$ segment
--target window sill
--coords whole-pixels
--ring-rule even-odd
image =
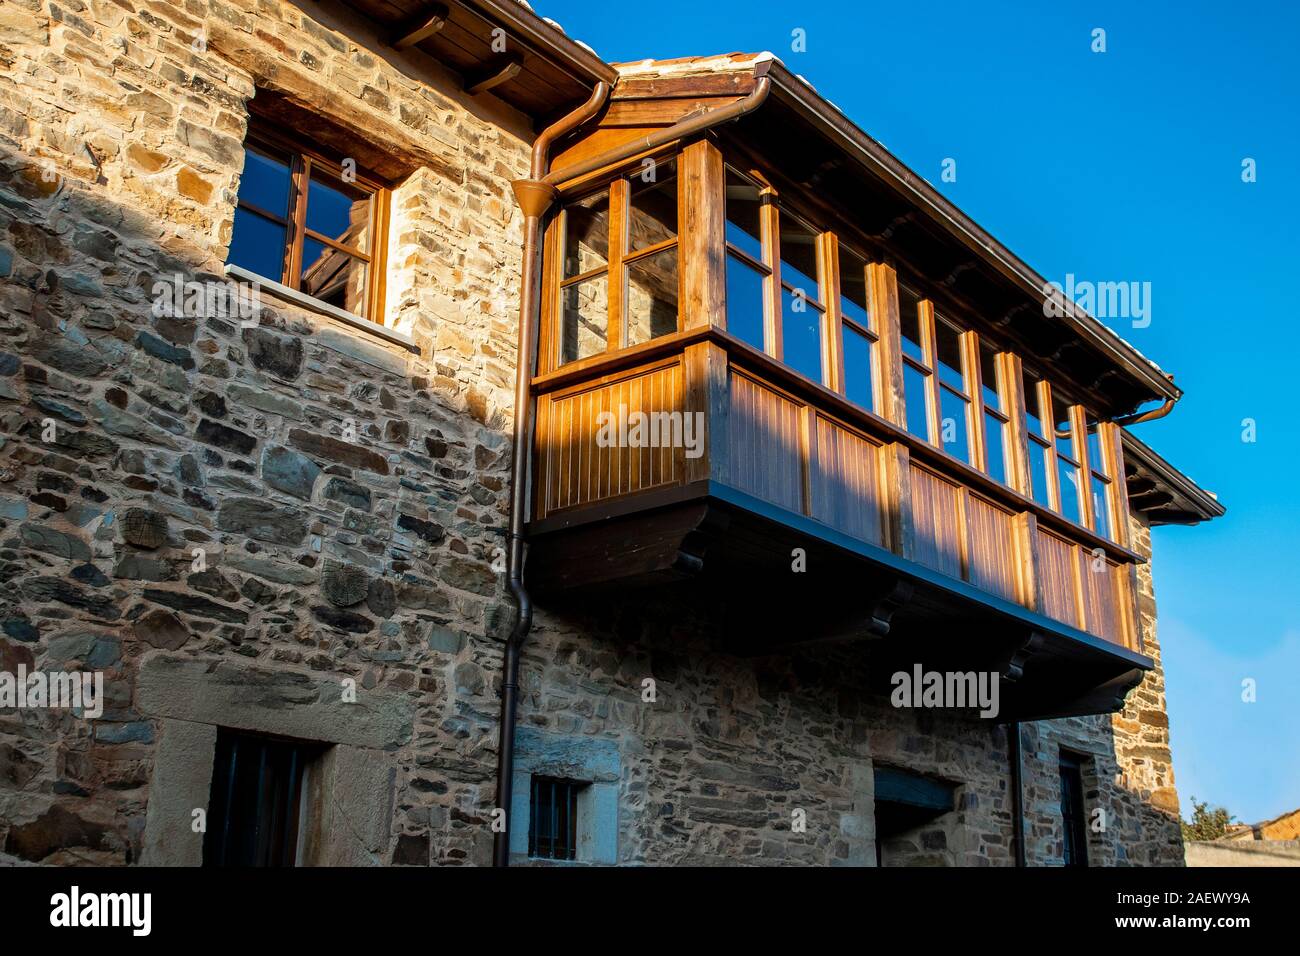
[[[410,336],[363,319],[311,296],[233,264],[226,264],[225,276],[253,284],[260,290],[274,297],[308,311],[340,321],[356,329],[418,353],[418,347]]]

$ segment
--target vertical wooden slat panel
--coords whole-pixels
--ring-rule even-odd
[[[1078,623],[1078,607],[1075,595],[1075,580],[1076,568],[1072,545],[1052,532],[1039,527],[1038,534],[1040,563],[1039,568],[1042,585],[1043,606],[1042,613],[1057,620],[1074,625]]]
[[[885,545],[879,472],[880,447],[824,417],[816,416],[816,441],[817,453],[812,485],[813,517],[856,538],[878,545]]]
[[[979,496],[971,494],[968,503],[972,548],[970,581],[975,585],[1011,601],[1019,601],[1015,515]]]
[[[962,578],[964,547],[962,541],[965,531],[961,521],[960,488],[926,468],[914,466],[911,470],[911,485],[916,544],[915,560],[952,577]]]
[[[538,483],[546,513],[591,503],[681,481],[680,451],[671,440],[657,447],[627,447],[617,440],[602,448],[599,439],[601,415],[609,415],[617,427],[621,417],[620,406],[648,414],[681,412],[683,399],[681,363],[672,363],[618,377],[590,388],[541,396],[538,405]],[[645,435],[651,436],[651,425],[647,423]]]
[[[731,440],[729,448],[730,483],[739,489],[796,512],[801,511],[803,503],[800,428],[801,408],[787,398],[743,375],[733,373],[731,380]]]

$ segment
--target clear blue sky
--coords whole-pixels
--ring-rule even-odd
[[[831,0],[663,0],[642,8],[570,0],[534,0],[534,7],[611,61],[768,49],[1047,278],[1151,282],[1151,325],[1143,330],[1116,319],[1111,326],[1171,374],[1187,394],[1169,418],[1137,427],[1137,434],[1228,506],[1228,517],[1200,527],[1156,529],[1154,567],[1177,783],[1186,813],[1194,794],[1254,823],[1300,806],[1300,590],[1296,566],[1300,527],[1295,488],[1300,430],[1294,408],[1300,360],[1295,303],[1286,284],[1300,269],[1300,93],[1295,45],[1300,36],[1300,5],[1279,1],[1250,4],[1168,3],[873,4]],[[1258,182],[1243,184],[1240,165],[1247,156],[1257,161]],[[957,182],[940,182],[943,159],[956,159]],[[1106,30],[1106,53],[1091,53],[1093,28]],[[1241,681],[1257,681],[1257,702],[1242,703]],[[1257,421],[1257,442],[1242,442],[1244,418]],[[807,51],[790,51],[795,28],[806,31]]]

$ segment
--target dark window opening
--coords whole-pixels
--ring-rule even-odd
[[[296,865],[305,767],[322,751],[318,745],[223,730],[218,732],[203,854],[204,866],[292,866]]]
[[[533,775],[531,782],[529,845],[529,857],[557,860],[576,860],[577,840],[577,807],[579,791],[587,784],[568,780]]]
[[[1061,812],[1064,832],[1063,847],[1064,865],[1068,867],[1087,867],[1087,827],[1083,793],[1082,768],[1082,758],[1062,750],[1059,764],[1061,799]]]
[[[874,769],[875,854],[877,867],[889,865],[883,846],[893,839],[902,837],[929,825],[955,809],[957,784],[925,776],[906,769],[877,764]]]

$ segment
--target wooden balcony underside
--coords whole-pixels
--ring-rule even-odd
[[[703,590],[726,606],[724,642],[738,655],[778,654],[808,644],[854,641],[869,643],[877,693],[889,693],[889,675],[901,670],[995,671],[1003,675],[1001,719],[1037,719],[1117,710],[1127,692],[1154,663],[1148,657],[1005,600],[991,597],[977,588],[713,481],[641,495],[634,508],[625,500],[536,523],[530,531],[529,588],[542,605],[631,588],[662,588],[665,598],[689,601]],[[793,572],[791,553],[802,548],[808,570]]]

